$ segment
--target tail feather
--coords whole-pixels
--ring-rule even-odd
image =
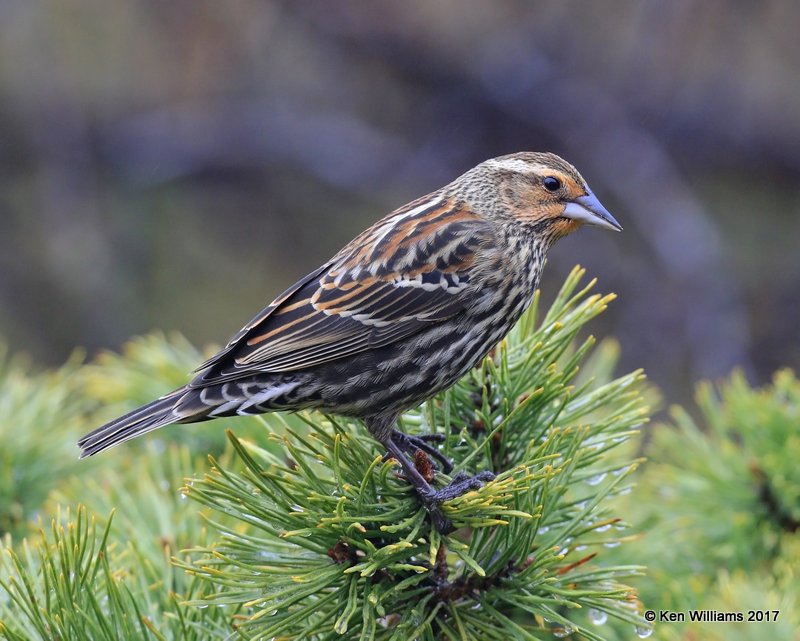
[[[282,404],[272,405],[284,393],[294,390],[299,384],[295,381],[274,384],[252,377],[243,380],[196,388],[188,386],[180,388],[107,423],[81,438],[78,442],[82,458],[90,456],[151,431],[173,423],[194,423],[218,417],[242,414],[256,414],[286,407]]]
[[[164,426],[183,420],[187,417],[173,411],[177,402],[187,390],[181,388],[165,396],[149,403],[111,421],[87,434],[78,441],[78,445],[81,450],[80,458],[91,456],[104,450]]]

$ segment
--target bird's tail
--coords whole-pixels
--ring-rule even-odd
[[[111,421],[87,434],[77,442],[81,450],[80,458],[87,457],[161,427],[184,420],[186,416],[173,411],[177,403],[186,392],[186,388],[179,388],[166,396],[162,397]]]

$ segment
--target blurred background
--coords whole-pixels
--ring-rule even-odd
[[[671,401],[685,401],[696,378],[724,376],[737,363],[759,384],[779,365],[800,366],[800,38],[800,4],[792,2],[618,1],[613,3],[443,0],[368,3],[342,2],[82,1],[4,0],[0,4],[0,341],[46,365],[62,363],[74,348],[118,348],[128,337],[155,329],[181,330],[195,345],[224,341],[284,287],[325,260],[360,230],[390,210],[442,185],[485,158],[522,150],[552,150],[573,162],[625,228],[622,235],[587,228],[554,248],[543,285],[549,297],[576,262],[621,298],[594,326],[596,333],[617,335],[623,347],[622,370],[643,366]]]

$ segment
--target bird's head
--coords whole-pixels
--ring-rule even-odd
[[[484,181],[488,181],[495,187],[504,216],[510,216],[512,220],[553,239],[565,236],[584,224],[620,231],[622,227],[597,199],[583,178],[573,166],[555,154],[532,152],[521,152],[488,160],[477,167]]]

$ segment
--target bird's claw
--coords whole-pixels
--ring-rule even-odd
[[[437,449],[430,444],[430,442],[441,442],[445,440],[445,436],[441,434],[409,435],[395,429],[392,433],[392,441],[399,446],[401,450],[409,454],[413,455],[417,449],[421,450],[437,461],[441,466],[442,471],[447,474],[453,469],[452,462]]]
[[[441,489],[426,493],[418,492],[423,503],[430,515],[432,523],[441,534],[448,534],[455,530],[453,524],[444,514],[441,508],[441,503],[454,499],[470,491],[478,489],[486,482],[494,480],[495,476],[492,472],[486,471],[471,476],[462,470],[455,475],[449,484]]]
[[[433,489],[417,467],[403,452],[404,443],[411,443],[411,438],[399,431],[395,431],[392,436],[384,441],[388,455],[398,460],[402,466],[406,477],[415,489],[419,498],[430,515],[432,523],[441,534],[448,534],[455,529],[452,523],[444,514],[441,508],[442,503],[456,498],[470,491],[480,488],[484,483],[495,479],[493,472],[485,471],[472,476],[463,471],[456,474],[448,485],[438,490]]]
[[[484,471],[471,476],[467,472],[461,471],[455,475],[448,485],[434,492],[434,500],[440,503],[454,499],[470,491],[480,489],[484,483],[494,480],[496,475],[489,471]]]

